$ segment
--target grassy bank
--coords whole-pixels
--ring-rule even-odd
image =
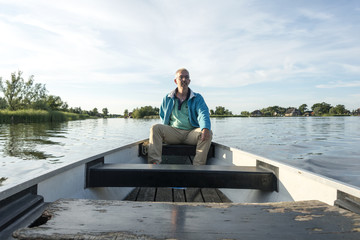
[[[209,116],[212,118],[221,118],[236,117],[248,117],[250,116],[240,115],[213,115],[215,114]]]
[[[151,115],[149,116],[144,116],[144,119],[157,119],[161,117],[158,115]]]
[[[76,120],[85,119],[89,117],[88,115],[71,113],[65,112],[54,111],[34,110],[31,109],[27,110],[20,110],[14,111],[4,110],[0,110],[0,123],[23,123],[46,122],[58,122],[72,120]]]

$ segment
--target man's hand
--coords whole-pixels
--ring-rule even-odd
[[[210,139],[211,135],[211,133],[209,129],[205,128],[202,130],[201,140],[204,141]]]

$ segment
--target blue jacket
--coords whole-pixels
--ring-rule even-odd
[[[203,98],[200,94],[196,93],[189,89],[190,95],[188,101],[189,117],[190,123],[193,127],[202,129],[205,128],[211,130],[211,126],[209,110]],[[162,104],[160,108],[160,117],[164,125],[169,125],[170,121],[170,117],[175,103],[175,93],[176,89],[175,89],[163,98]]]

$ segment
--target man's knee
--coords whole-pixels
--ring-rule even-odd
[[[156,124],[152,125],[152,126],[150,130],[151,133],[159,132],[160,131],[162,126],[164,125],[162,124]]]

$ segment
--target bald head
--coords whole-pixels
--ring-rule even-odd
[[[179,73],[183,72],[183,71],[188,73],[189,75],[189,71],[185,68],[181,68],[177,70],[175,74],[176,75]]]

